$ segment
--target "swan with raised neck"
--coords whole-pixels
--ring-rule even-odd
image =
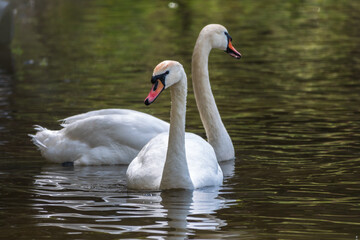
[[[224,26],[217,24],[211,24],[204,27],[201,31],[195,45],[192,58],[192,75],[194,94],[196,99],[196,103],[200,114],[201,120],[204,126],[206,133],[209,142],[215,150],[218,161],[230,160],[235,158],[235,151],[230,137],[223,123],[214,98],[209,81],[208,60],[211,49],[216,48],[223,50],[239,60],[242,56],[231,44],[231,38],[227,30]]]
[[[223,174],[217,161],[215,152],[209,143],[197,135],[190,133],[185,133],[187,82],[186,74],[181,64],[175,61],[164,61],[155,68],[151,81],[153,85],[149,94],[144,103],[148,105],[155,101],[163,90],[170,87],[171,91],[171,99],[170,128],[169,133],[164,133],[160,134],[154,138],[140,151],[138,155],[130,164],[127,170],[127,179],[129,188],[138,189],[157,190],[172,189],[178,188],[183,189],[193,189],[208,186],[216,186],[222,184]]]

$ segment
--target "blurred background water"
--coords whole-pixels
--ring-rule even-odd
[[[167,1],[59,0],[55,1],[35,0],[12,0],[11,4],[14,12],[14,37],[10,46],[1,46],[0,63],[0,236],[4,239],[132,239],[136,238],[169,239],[358,239],[360,234],[360,39],[360,2],[347,0],[260,0],[224,1],[208,0],[171,2]],[[46,163],[26,134],[34,133],[33,125],[38,124],[51,129],[60,129],[58,120],[74,114],[102,108],[130,108],[149,113],[169,121],[169,91],[153,106],[147,107],[142,103],[150,88],[150,77],[154,66],[162,60],[171,59],[182,62],[190,78],[191,55],[198,33],[208,23],[220,23],[227,27],[235,46],[244,56],[239,62],[220,51],[212,50],[209,61],[210,79],[218,107],[236,150],[236,160],[222,167],[227,171],[223,187],[189,191],[151,192],[128,191],[124,175],[127,166],[78,167],[72,168]],[[190,83],[187,116],[187,130],[205,137]]]

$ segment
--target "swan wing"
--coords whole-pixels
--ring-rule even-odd
[[[62,121],[62,125],[67,125],[76,122],[76,121],[85,119],[91,117],[95,116],[112,115],[136,115],[139,117],[147,117],[143,115],[149,115],[144,113],[128,109],[99,109],[101,110],[96,110],[71,116],[61,120],[59,121]]]
[[[160,133],[169,130],[169,124],[161,120],[150,115],[134,111],[125,111],[125,114],[112,114],[107,111],[103,111],[107,114],[90,114],[86,117],[82,117],[68,123],[60,131],[53,131],[41,128],[33,138],[34,143],[38,146],[44,157],[53,162],[65,162],[69,161],[81,165],[121,164],[128,164],[149,140]]]
[[[86,142],[89,146],[93,147],[101,145],[107,145],[111,144],[126,145],[139,151],[149,140],[161,132],[168,131],[169,124],[161,120],[149,115],[145,115],[140,117],[136,114],[134,115],[130,114],[122,115],[114,114],[116,115],[106,115],[94,116],[69,124],[63,129],[66,136],[71,139]]]
[[[215,152],[213,148],[209,143],[199,136],[195,134],[191,133],[186,133],[185,137],[186,157],[188,165],[190,176],[194,186],[194,188],[201,188],[209,186],[218,186],[222,184],[223,180],[223,174],[221,169],[218,163]]]
[[[151,190],[159,190],[165,162],[166,158],[169,133],[161,133],[149,141],[143,148],[130,164],[126,172],[128,188],[134,189]]]
[[[127,170],[127,174],[128,188],[134,189],[153,190],[159,190],[166,158],[169,133],[163,133],[158,135],[149,141],[130,164]],[[195,188],[200,188],[208,186],[218,186],[222,184],[223,178],[223,173],[217,161],[214,150],[210,144],[196,134],[186,133],[185,137],[186,157],[191,179]]]

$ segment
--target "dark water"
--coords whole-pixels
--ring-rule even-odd
[[[174,3],[163,1],[138,1],[82,0],[76,1],[14,0],[15,12],[15,33],[11,48],[1,48],[0,85],[0,239],[185,239],[359,239],[360,231],[360,18],[360,1],[275,1],[181,1]],[[162,60],[171,59],[181,61],[189,75],[193,45],[200,29],[208,23],[220,23],[226,26],[233,39],[233,44],[243,55],[243,59],[237,61],[216,50],[211,53],[209,64],[212,88],[224,122],[233,140],[236,150],[236,161],[223,166],[227,173],[223,187],[192,191],[140,192],[127,190],[125,176],[126,166],[80,167],[73,168],[47,164],[26,135],[33,132],[32,125],[37,124],[54,129],[59,129],[57,120],[82,112],[104,108],[129,108],[150,113],[165,120],[169,120],[169,95],[168,91],[154,106],[146,107],[142,102],[150,88],[149,81],[153,67]],[[204,137],[204,132],[198,115],[190,84],[187,117],[187,129]]]

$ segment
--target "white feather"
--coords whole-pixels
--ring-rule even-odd
[[[66,162],[74,162],[75,165],[90,165],[113,164],[128,164],[137,154],[144,145],[152,138],[160,133],[168,130],[169,124],[159,119],[147,114],[131,110],[123,109],[120,111],[109,110],[105,110],[90,112],[72,117],[70,121],[66,121],[66,125],[63,129],[55,131],[45,129],[41,127],[37,127],[38,132],[32,137],[33,141],[39,148],[43,156],[50,161],[59,163]]]
[[[183,68],[180,63],[173,61],[166,61],[159,64],[156,68],[159,74],[168,71],[165,81],[167,86],[171,88],[171,116],[169,133],[162,133],[155,137],[148,143],[144,147],[137,156],[130,164],[127,170],[127,176],[128,188],[152,190],[169,189],[179,188],[184,189],[191,189],[200,188],[208,186],[217,186],[222,184],[223,178],[223,174],[217,160],[216,155],[211,145],[199,136],[191,133],[185,133],[186,100],[187,88],[187,79]],[[156,75],[156,70],[153,75]]]

